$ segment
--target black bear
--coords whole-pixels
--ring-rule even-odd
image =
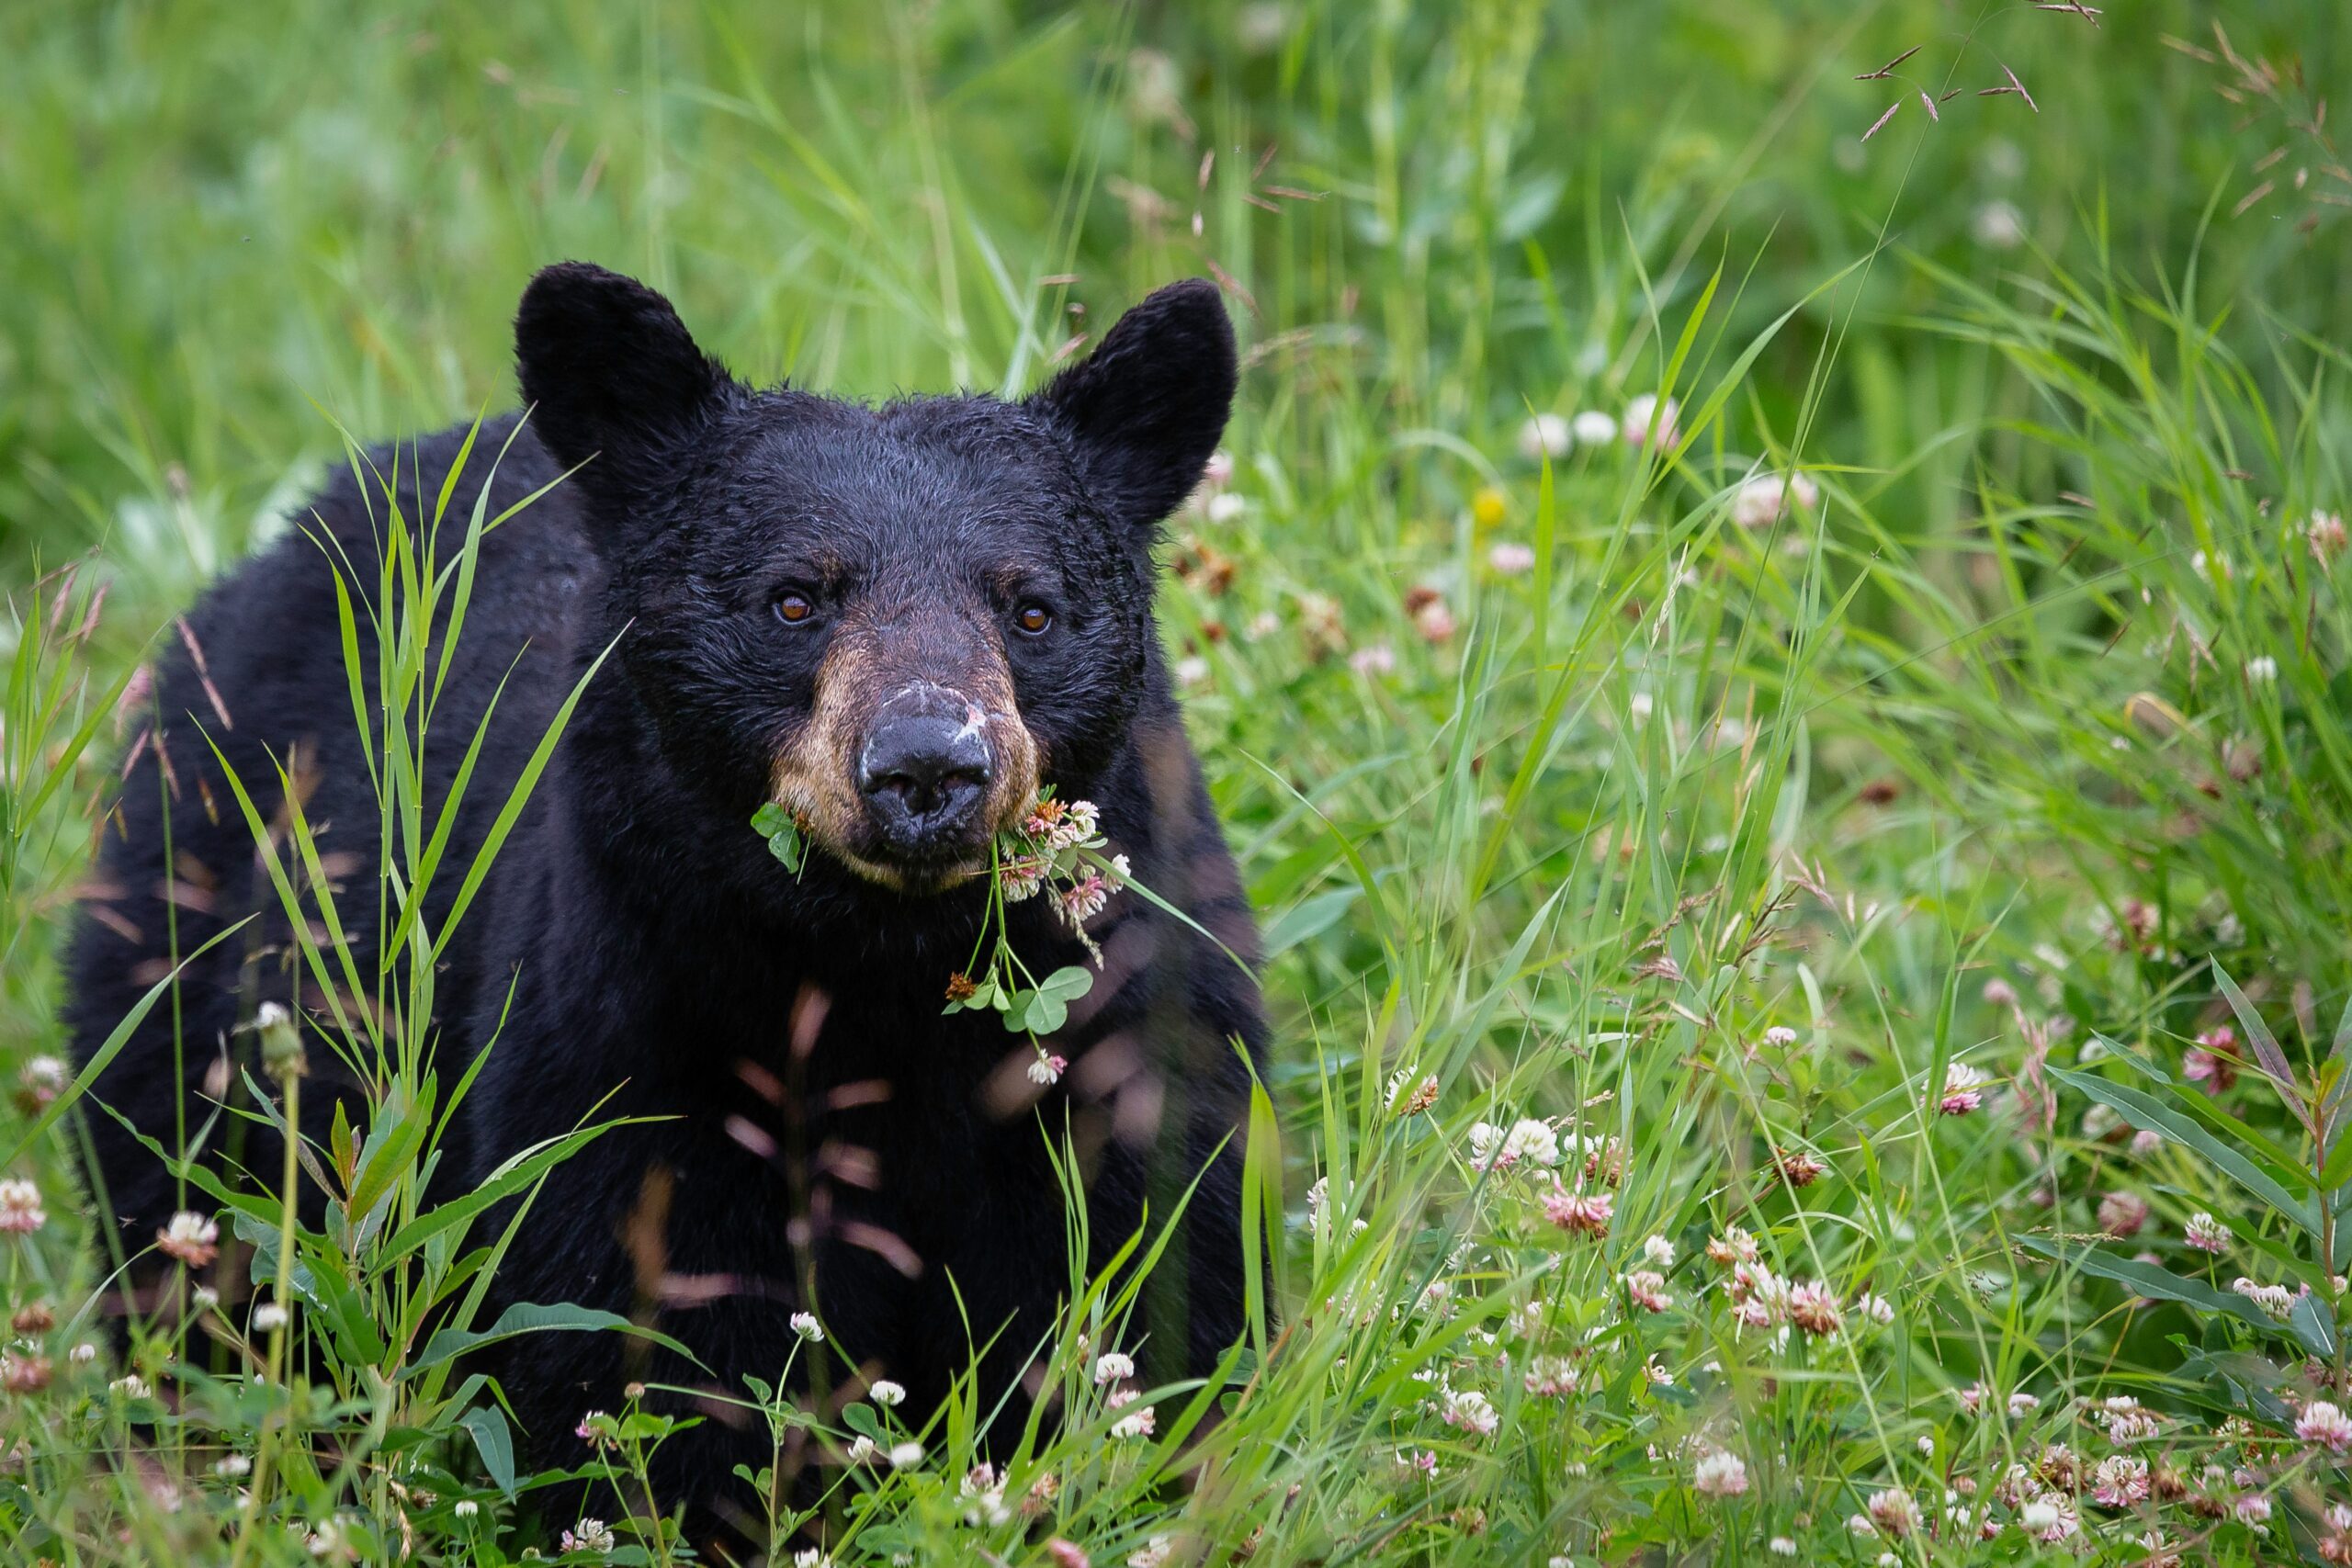
[[[858,1370],[936,1401],[981,1347],[984,1382],[1015,1385],[1073,1278],[1061,1152],[1074,1154],[1094,1263],[1182,1203],[1183,1223],[1134,1335],[1148,1372],[1204,1373],[1244,1329],[1240,1129],[1263,1036],[1252,921],[1164,671],[1152,608],[1158,525],[1193,490],[1223,430],[1238,378],[1232,331],[1216,289],[1197,281],[1160,288],[1033,397],[919,396],[876,407],[739,383],[702,351],[659,293],[596,266],[563,263],[534,277],[515,320],[524,413],[485,424],[461,467],[462,430],[373,455],[413,525],[457,468],[451,517],[466,518],[487,475],[491,517],[544,493],[487,534],[425,760],[433,789],[446,793],[480,716],[501,694],[443,863],[464,866],[565,694],[609,648],[435,978],[436,1070],[445,1088],[488,1045],[449,1160],[480,1180],[517,1150],[600,1119],[637,1117],[555,1169],[499,1266],[493,1302],[573,1302],[628,1314],[688,1346],[701,1368],[621,1334],[542,1334],[510,1340],[493,1367],[542,1461],[583,1460],[574,1426],[640,1380],[744,1394],[743,1375],[774,1378],[808,1309]],[[329,547],[371,583],[387,508],[379,490],[345,477],[316,499],[310,521],[211,589],[173,642],[70,956],[69,1021],[84,1061],[170,958],[275,901],[210,749],[216,744],[274,821],[282,764],[329,859],[350,950],[372,956],[399,892],[373,892],[379,812],[344,667]],[[167,1145],[245,1080],[256,1008],[271,999],[321,1017],[326,999],[264,920],[203,956],[97,1082],[96,1094]],[[1130,889],[1079,924],[1046,898],[999,904],[1011,949],[1032,976],[1085,964],[1096,978],[1047,1042],[1060,1076],[989,1010],[943,1011],[990,917],[991,847],[1041,796],[1097,804],[1102,834],[1177,919]],[[671,1402],[707,1419],[662,1450],[660,1500],[725,1517],[734,1464],[764,1465],[769,1436],[713,1399]],[[94,1113],[95,1188],[134,1254],[175,1208],[174,1179],[113,1118]],[[751,824],[769,804],[790,812],[808,852],[789,870]],[[314,1043],[304,1122],[350,1082]],[[242,1118],[244,1166],[275,1172],[266,1130]],[[428,928],[448,918],[453,875],[427,893]]]

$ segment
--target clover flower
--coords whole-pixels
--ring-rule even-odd
[[[806,1343],[820,1343],[824,1337],[824,1332],[820,1324],[813,1314],[804,1311],[793,1313],[788,1319],[789,1325],[796,1336]]]
[[[1619,423],[1603,411],[1589,408],[1575,415],[1570,423],[1571,435],[1577,444],[1593,446],[1606,446],[1619,435]]]
[[[2104,1459],[2094,1468],[2090,1480],[2092,1498],[2101,1506],[2112,1508],[2130,1508],[2147,1499],[2150,1491],[2149,1468],[2145,1461],[2132,1455],[2114,1454]]]
[[[1692,1487],[1702,1495],[1712,1497],[1731,1497],[1744,1495],[1748,1489],[1748,1478],[1744,1461],[1736,1454],[1719,1449],[1703,1452],[1694,1465]]]
[[[2275,1320],[2284,1322],[2290,1316],[2296,1298],[2284,1285],[2259,1283],[2242,1275],[2232,1281],[2231,1289]]]
[[[1777,474],[1759,474],[1745,479],[1734,493],[1731,514],[1736,525],[1751,529],[1770,525],[1792,508],[1810,510],[1819,502],[1819,488],[1808,476],[1799,473],[1786,477]]]
[[[1542,1200],[1545,1220],[1573,1235],[1597,1238],[1607,1234],[1613,1213],[1613,1196],[1605,1192],[1571,1191],[1555,1181],[1552,1191]]]
[[[886,1408],[894,1408],[902,1404],[906,1396],[906,1389],[898,1382],[888,1379],[876,1381],[868,1386],[867,1396],[875,1404]]]
[[[47,1218],[39,1187],[31,1180],[13,1179],[0,1180],[0,1233],[29,1234],[41,1228]]]
[[[0,1389],[14,1394],[37,1393],[47,1388],[51,1381],[52,1364],[48,1357],[13,1349],[0,1352]]]
[[[1530,417],[1519,427],[1515,444],[1521,456],[1532,463],[1547,457],[1557,457],[1566,454],[1573,445],[1573,434],[1568,421],[1558,413],[1542,412]]]
[[[19,1071],[20,1101],[28,1111],[35,1111],[53,1102],[71,1081],[66,1063],[55,1055],[43,1054],[28,1058]]]
[[[1650,1313],[1663,1313],[1673,1305],[1673,1296],[1665,1291],[1666,1280],[1662,1273],[1650,1269],[1639,1269],[1626,1273],[1623,1279],[1630,1299],[1638,1306]]]
[[[1983,1086],[1988,1081],[1988,1075],[1967,1064],[1956,1061],[1948,1065],[1942,1096],[1939,1104],[1939,1112],[1949,1116],[1965,1115],[1979,1110],[1983,1103]]]
[[[1810,1335],[1824,1337],[1835,1334],[1843,1327],[1843,1318],[1835,1293],[1820,1281],[1815,1280],[1791,1286],[1788,1292],[1786,1311],[1791,1323]]]
[[[2094,1419],[2105,1428],[2110,1440],[2118,1445],[2147,1440],[2158,1435],[2162,1426],[2159,1418],[2132,1396],[2110,1396],[2094,1415]]]
[[[1110,1433],[1114,1438],[1130,1440],[1153,1436],[1155,1429],[1156,1418],[1154,1407],[1147,1404],[1125,1414],[1113,1423]]]
[[[2324,569],[2332,565],[2335,559],[2343,554],[2347,545],[2346,526],[2339,513],[2313,511],[2306,525],[2305,536],[2312,556]]]
[[[1574,1393],[1578,1380],[1577,1366],[1571,1358],[1555,1355],[1540,1355],[1531,1358],[1522,1377],[1523,1387],[1530,1395],[1559,1397]]]
[[[2230,1229],[2215,1218],[2210,1212],[2199,1211],[2190,1216],[2184,1227],[2184,1242],[2188,1247],[2218,1255],[2227,1249],[2233,1236]]]
[[[1499,1416],[1487,1396],[1476,1390],[1448,1390],[1443,1393],[1441,1417],[1446,1424],[1477,1436],[1491,1435],[1498,1427]]]
[[[2100,1229],[2109,1235],[2120,1239],[2134,1235],[2142,1229],[2149,1216],[2150,1209],[2145,1200],[2132,1192],[2117,1191],[2105,1195],[2098,1206],[2096,1218]]]
[[[562,1551],[591,1551],[608,1552],[616,1545],[615,1532],[603,1521],[594,1517],[582,1517],[573,1528],[563,1531],[560,1540]]]
[[[1810,1185],[1827,1169],[1826,1163],[1811,1152],[1804,1149],[1786,1149],[1776,1146],[1774,1152],[1775,1163],[1781,1177],[1792,1188],[1803,1188]]]
[[[1057,1054],[1046,1053],[1041,1049],[1027,1066],[1026,1075],[1032,1082],[1042,1087],[1050,1087],[1058,1082],[1068,1065],[1067,1058]]]
[[[1759,1257],[1758,1247],[1753,1235],[1740,1226],[1727,1226],[1724,1235],[1710,1240],[1705,1250],[1708,1258],[1720,1266],[1729,1267],[1740,1262],[1756,1262]]]
[[[1895,1487],[1875,1493],[1866,1501],[1866,1509],[1871,1522],[1890,1537],[1899,1540],[1907,1537],[1919,1527],[1920,1517],[1917,1505],[1906,1491]]]
[[[1506,576],[1521,575],[1531,570],[1535,565],[1536,552],[1532,547],[1522,543],[1505,541],[1497,543],[1490,547],[1487,558],[1489,566],[1497,573]]]
[[[2343,1454],[2352,1448],[2352,1417],[2333,1402],[2314,1401],[2305,1406],[2295,1425],[2295,1432],[2299,1438],[2324,1448],[2333,1454]]]
[[[1652,423],[1656,424],[1656,438],[1660,446],[1672,447],[1678,438],[1679,403],[1671,398],[1662,400],[1654,393],[1643,393],[1632,399],[1627,405],[1622,423],[1622,435],[1626,444],[1637,447],[1646,445],[1650,439]]]
[[[173,1214],[166,1225],[157,1231],[157,1247],[189,1268],[201,1268],[210,1263],[217,1255],[218,1227],[212,1219],[192,1212],[182,1211]]]
[[[1106,879],[1100,872],[1089,869],[1055,895],[1060,914],[1072,928],[1080,927],[1105,907],[1111,890]]]
[[[916,1468],[923,1462],[924,1450],[920,1443],[910,1440],[895,1445],[888,1452],[888,1462],[894,1471],[902,1471]]]
[[[1024,902],[1043,889],[1053,863],[1044,855],[1020,855],[1001,861],[998,867],[998,876],[1001,896],[1007,903]]]

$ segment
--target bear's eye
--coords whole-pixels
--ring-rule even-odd
[[[806,622],[815,615],[815,605],[808,595],[797,591],[786,591],[778,596],[775,603],[775,612],[778,619],[787,625],[798,625]]]
[[[1023,633],[1030,636],[1041,635],[1050,628],[1054,620],[1050,610],[1041,604],[1031,602],[1020,606],[1014,614],[1015,626]]]

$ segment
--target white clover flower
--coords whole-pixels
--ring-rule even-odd
[[[611,1551],[616,1543],[614,1532],[603,1520],[593,1517],[582,1517],[574,1528],[562,1532],[560,1545],[563,1551]]]
[[[2275,658],[2267,655],[2261,655],[2248,660],[2244,667],[2246,678],[2251,683],[2263,684],[2275,682],[2278,675],[2278,666]]]
[[[1581,412],[1571,420],[1570,430],[1573,440],[1579,444],[1593,446],[1608,446],[1619,434],[1619,423],[1603,411],[1593,409]]]
[[[2020,210],[2008,200],[1996,199],[1983,204],[1977,208],[1971,222],[1971,232],[1977,243],[1990,249],[2010,250],[2022,243],[2026,236],[2025,220]]]
[[[1491,1435],[1499,1426],[1499,1415],[1484,1393],[1475,1390],[1449,1390],[1444,1393],[1441,1418],[1447,1424],[1476,1436]]]
[[[1156,1421],[1154,1408],[1149,1404],[1135,1406],[1115,1420],[1111,1428],[1112,1437],[1118,1439],[1129,1440],[1153,1436]]]
[[[2233,1238],[2232,1231],[2209,1212],[2199,1211],[2190,1215],[2184,1227],[2184,1243],[2193,1248],[2217,1254],[2228,1249]]]
[[[1203,510],[1209,523],[1221,525],[1230,523],[1240,517],[1248,510],[1248,502],[1242,496],[1229,491],[1225,491],[1211,496]]]
[[[218,1226],[212,1219],[194,1212],[181,1211],[173,1214],[167,1224],[157,1231],[157,1247],[189,1268],[200,1268],[209,1264],[217,1254]]]
[[[1654,420],[1657,426],[1656,438],[1660,447],[1671,447],[1678,440],[1679,403],[1673,399],[1661,399],[1654,393],[1643,393],[1632,399],[1627,405],[1622,425],[1623,439],[1630,446],[1642,446],[1648,443]]]
[[[861,1434],[857,1436],[847,1445],[846,1453],[847,1461],[852,1464],[863,1464],[870,1461],[879,1450],[872,1438]]]
[[[1644,1241],[1643,1249],[1645,1258],[1659,1269],[1671,1269],[1676,1261],[1676,1249],[1674,1244],[1662,1235],[1652,1235]]]
[[[1556,1130],[1545,1122],[1535,1119],[1523,1118],[1514,1122],[1503,1142],[1501,1156],[1504,1165],[1524,1162],[1547,1168],[1556,1166],[1560,1159],[1560,1142]]]
[[[894,1446],[888,1452],[888,1462],[893,1470],[902,1471],[915,1468],[923,1462],[924,1451],[921,1444],[913,1441],[906,1441]]]
[[[2295,1427],[2297,1438],[2324,1448],[2333,1453],[2342,1454],[2352,1448],[2352,1417],[2337,1405],[2328,1401],[2314,1401],[2306,1405]]]
[[[1522,423],[1517,434],[1516,444],[1520,455],[1531,463],[1546,457],[1558,457],[1570,451],[1573,440],[1571,426],[1566,419],[1557,413],[1543,412],[1534,415]]]
[[[804,1311],[792,1313],[789,1319],[789,1325],[796,1336],[806,1343],[820,1343],[824,1337],[824,1333],[820,1324],[813,1314]]]
[[[252,1314],[252,1325],[254,1331],[266,1333],[284,1328],[289,1320],[288,1309],[280,1303],[269,1301],[257,1303]]]
[[[1093,1381],[1098,1386],[1125,1381],[1136,1377],[1136,1368],[1132,1357],[1115,1350],[1106,1352],[1097,1358],[1093,1371]]]
[[[453,1513],[458,1518],[471,1518],[477,1517],[480,1511],[479,1502],[471,1499],[463,1499],[455,1504]]]
[[[1724,1497],[1743,1495],[1747,1490],[1749,1483],[1744,1461],[1736,1454],[1723,1450],[1712,1450],[1700,1456],[1694,1470],[1693,1488],[1704,1496]]]
[[[39,1189],[32,1181],[21,1179],[0,1180],[0,1232],[22,1234],[29,1234],[41,1228],[47,1218]]]
[[[1536,562],[1536,552],[1532,547],[1522,543],[1505,541],[1493,544],[1488,552],[1488,563],[1491,569],[1502,576],[1516,576],[1530,570]]]
[[[900,1383],[888,1379],[872,1382],[867,1391],[867,1396],[875,1404],[887,1408],[894,1408],[901,1404],[906,1396],[906,1391]]]

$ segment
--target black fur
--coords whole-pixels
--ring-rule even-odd
[[[516,321],[520,379],[533,412],[491,481],[492,514],[572,468],[579,472],[490,536],[429,761],[442,790],[492,688],[513,671],[449,855],[461,867],[563,694],[608,644],[615,654],[594,682],[438,978],[438,1071],[444,1088],[497,1034],[466,1108],[464,1168],[477,1181],[519,1147],[615,1114],[673,1119],[608,1133],[548,1180],[499,1273],[499,1301],[573,1301],[646,1317],[693,1348],[729,1393],[783,1366],[812,1259],[819,1312],[865,1375],[899,1380],[922,1406],[989,1339],[989,1397],[1015,1377],[1067,1289],[1064,1211],[1046,1151],[1067,1131],[1080,1151],[1098,1261],[1207,1168],[1141,1346],[1148,1371],[1205,1371],[1242,1326],[1238,1128],[1263,1031],[1255,983],[1215,945],[1128,894],[1099,931],[1107,967],[1054,1045],[1073,1066],[1051,1091],[1029,1084],[1027,1047],[988,1015],[941,1016],[944,986],[970,958],[983,900],[972,886],[922,898],[888,892],[820,854],[796,880],[748,828],[777,746],[806,707],[823,637],[780,626],[772,604],[786,581],[861,606],[1043,597],[1055,608],[1055,635],[1005,644],[1020,708],[1063,798],[1092,798],[1140,879],[1254,963],[1253,927],[1172,700],[1151,616],[1153,527],[1193,485],[1223,425],[1235,382],[1231,333],[1213,288],[1182,284],[1153,296],[1036,399],[917,398],[876,409],[735,383],[699,351],[663,299],[626,278],[571,263],[535,278]],[[299,743],[323,843],[351,856],[343,908],[357,952],[375,952],[375,815],[343,679],[326,557],[297,531],[213,588],[188,623],[234,728],[220,724],[187,654],[175,649],[157,672],[171,779],[144,753],[130,775],[96,882],[109,918],[84,919],[71,952],[70,1023],[85,1056],[156,974],[164,943],[163,800],[181,870],[180,950],[269,900],[201,733],[216,739],[269,813],[279,798],[269,760]],[[625,1381],[700,1382],[703,1373],[614,1335],[518,1338],[494,1366],[542,1461],[583,1458],[571,1429],[587,1409],[618,1407]],[[204,1068],[261,998],[298,999],[274,936],[211,954],[182,987],[190,1122],[201,1120]],[[767,1462],[765,1432],[715,1417],[663,1451],[666,1499],[726,1513],[731,1464]],[[171,1021],[161,1009],[99,1082],[98,1093],[168,1144],[174,1133]],[[135,1250],[172,1208],[171,1180],[104,1116],[92,1121],[109,1204]],[[314,522],[371,575],[384,507],[345,478],[317,499]],[[401,453],[404,514],[427,513],[460,443],[448,432]],[[1036,900],[1013,907],[1015,942],[1034,973],[1083,958]],[[484,429],[451,512],[464,517],[513,417]],[[248,1132],[247,1165],[274,1171],[278,1156]],[[428,900],[437,928],[456,874]]]

